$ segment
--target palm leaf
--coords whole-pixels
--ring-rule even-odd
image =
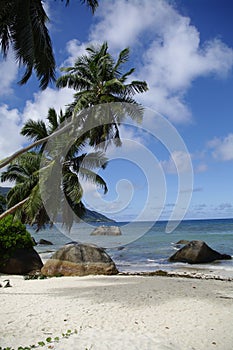
[[[92,11],[93,14],[98,6],[98,1],[96,0],[80,0],[83,5],[85,2],[87,6],[90,7],[90,8]],[[69,6],[70,0],[65,0],[66,3],[66,7],[68,4]],[[64,1],[64,0],[60,0],[63,1]]]
[[[79,203],[82,197],[83,193],[83,191],[78,178],[77,174],[74,173],[68,170],[64,173],[62,185],[63,185],[63,190],[67,198],[68,197],[72,203]]]
[[[43,120],[33,121],[35,120],[29,119],[24,125],[22,129],[21,130],[21,134],[27,137],[32,140],[36,141],[48,136],[48,132],[47,131],[46,126]]]
[[[79,173],[79,177],[91,183],[95,184],[104,190],[104,194],[106,194],[108,190],[107,185],[103,178],[94,172],[88,169],[80,167]]]

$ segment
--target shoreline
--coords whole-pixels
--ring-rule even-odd
[[[210,280],[229,281],[229,282],[233,281],[233,277],[230,277],[213,274],[210,270],[209,273],[196,269],[196,270],[192,272],[188,271],[179,271],[181,272],[175,271],[169,271],[160,269],[160,270],[151,271],[137,272],[119,272],[118,276],[119,275],[124,276],[138,276],[147,277],[156,276],[178,278],[200,279],[206,280]]]
[[[140,269],[137,270],[135,266],[131,265],[131,269],[125,269],[120,266],[116,265],[119,271],[119,275],[145,276],[154,276],[159,275],[157,276],[178,277],[190,278],[205,279],[211,279],[231,281],[233,280],[233,270],[228,270],[224,268],[215,267],[209,264],[185,264],[177,266],[176,263],[172,263],[174,266],[163,264],[157,268],[152,269],[151,267],[144,271]],[[43,263],[44,264],[52,255],[55,251],[49,250],[48,251],[40,253],[39,254]]]
[[[0,346],[4,347],[11,346],[15,348],[43,341],[48,337],[61,337],[60,341],[43,347],[45,349],[68,350],[101,350],[107,349],[116,350],[133,350],[137,349],[146,350],[181,350],[185,349],[208,350],[231,350],[233,342],[232,325],[233,303],[233,282],[226,280],[205,279],[180,277],[176,275],[171,278],[155,275],[135,275],[120,274],[112,276],[57,277],[38,280],[24,280],[23,276],[14,276],[0,275],[0,284],[9,277],[12,288],[0,288],[0,303],[1,307],[0,324]],[[61,334],[68,330],[78,332],[67,338],[62,338]]]

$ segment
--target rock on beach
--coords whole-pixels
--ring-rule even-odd
[[[4,264],[0,264],[0,272],[3,273],[13,275],[11,274],[18,275],[22,275],[36,272],[40,271],[43,265],[42,261],[38,253],[32,248],[28,249],[29,248],[21,248],[16,250],[10,259]]]
[[[88,244],[71,243],[64,246],[57,251],[53,255],[45,264],[41,270],[41,273],[46,276],[74,276],[97,275],[113,275],[119,273],[114,263],[110,257],[103,248],[98,247],[94,245]]]

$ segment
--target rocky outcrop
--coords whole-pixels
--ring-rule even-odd
[[[42,274],[46,276],[81,276],[93,274],[94,275],[110,275],[117,274],[118,271],[114,263],[108,254],[101,248],[94,245],[74,243],[73,242],[66,245],[53,254],[53,256],[46,262],[41,271]]]
[[[221,254],[218,252],[209,247],[204,241],[197,240],[193,240],[180,249],[173,255],[168,259],[172,262],[186,262],[191,264],[204,263],[208,263],[216,260],[231,259],[231,256],[226,254]]]
[[[39,255],[33,248],[28,249],[24,248],[20,248],[22,249],[17,249],[9,260],[5,263],[4,263],[0,261],[0,273],[10,274],[21,275],[33,273],[39,271],[40,271],[43,266],[43,264]]]
[[[185,245],[189,243],[190,241],[182,239],[175,243],[177,245],[181,245],[185,244]]]
[[[91,235],[96,235],[113,236],[117,236],[122,235],[120,228],[117,226],[99,226],[92,231]]]
[[[50,241],[44,239],[40,239],[38,243],[38,244],[43,245],[52,245],[54,244]]]

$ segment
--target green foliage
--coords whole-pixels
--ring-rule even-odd
[[[24,276],[24,280],[28,280],[43,279],[47,279],[47,276],[44,275],[39,273],[39,274],[28,275]]]
[[[26,226],[19,221],[14,221],[13,217],[12,215],[8,215],[0,221],[0,255],[1,259],[0,264],[6,263],[8,259],[12,256],[16,249],[23,248],[31,248],[34,244],[31,237],[30,233],[26,230]]]
[[[4,196],[0,194],[0,214],[4,212],[6,203],[5,197]]]
[[[50,344],[59,342],[61,338],[59,338],[58,336],[53,338],[52,337],[48,337],[45,341],[40,341],[36,344],[31,345],[24,347],[20,346],[16,349],[19,350],[29,350],[41,347],[47,346],[52,349],[53,347],[52,345],[48,345]],[[69,338],[71,335],[76,334],[77,334],[77,330],[75,329],[74,331],[68,330],[64,333],[62,333],[62,338]],[[0,345],[0,350],[17,350],[11,347],[6,347],[2,348]]]

